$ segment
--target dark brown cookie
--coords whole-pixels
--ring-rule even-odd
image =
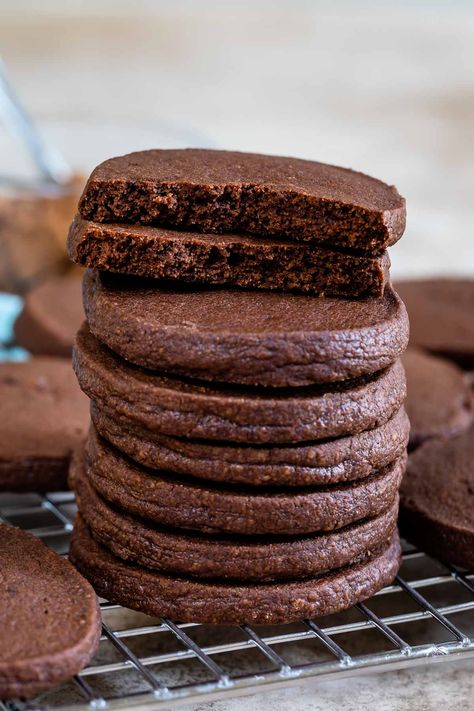
[[[134,153],[106,161],[96,168],[89,179],[80,202],[80,213],[83,218],[99,222],[138,223],[210,232],[240,232],[330,243],[336,246],[378,251],[397,241],[403,233],[405,225],[405,201],[394,188],[364,174],[333,166],[292,158],[199,149],[182,150],[152,150]]]
[[[76,333],[84,318],[81,293],[81,281],[76,277],[55,277],[34,288],[26,295],[23,309],[15,324],[14,330],[16,342],[34,354],[70,357]]]
[[[0,522],[0,698],[29,697],[65,681],[78,672],[88,663],[98,646],[101,627],[98,601],[91,586],[66,559],[60,557],[33,535]]]
[[[409,458],[408,468],[401,489],[401,529],[405,537],[428,552],[441,559],[471,569],[474,565],[474,428],[450,440],[427,442]]]
[[[81,265],[108,272],[209,285],[223,285],[272,290],[279,289],[320,296],[364,298],[382,296],[388,277],[390,262],[387,251],[375,256],[331,250],[327,247],[239,235],[218,235],[193,233],[139,225],[113,225],[90,222],[77,217],[71,226],[68,238],[68,252],[71,260]]]
[[[327,487],[299,489],[260,489],[217,485],[144,468],[125,457],[99,437],[92,427],[88,440],[86,463],[87,474],[92,485],[105,499],[129,512],[163,525],[214,533],[269,534],[299,534],[339,528],[362,519],[376,516],[388,509],[395,500],[406,462],[405,455],[385,468],[361,480]]]
[[[173,577],[122,562],[94,540],[83,521],[78,516],[71,542],[71,561],[90,581],[98,593],[110,601],[159,617],[168,617],[185,622],[220,624],[280,624],[330,614],[347,608],[371,596],[394,578],[400,565],[400,544],[396,533],[388,546],[376,552],[367,560],[315,578],[293,582],[234,584]]]
[[[406,348],[408,341],[408,319],[404,305],[390,288],[386,289],[383,299],[349,300],[329,299],[279,293],[248,292],[227,290],[188,290],[131,278],[118,278],[87,271],[84,278],[84,303],[90,329],[96,337],[128,361],[144,367],[207,380],[232,383],[283,387],[337,381],[373,373],[392,364]]]
[[[241,446],[218,442],[209,442],[170,437],[141,429],[122,419],[111,416],[92,403],[91,416],[99,434],[133,459],[145,466],[210,480],[248,485],[306,486],[330,484],[362,478],[379,469],[383,468],[403,454],[407,446],[410,425],[403,407],[386,423],[377,428],[354,435],[300,446]]]
[[[72,462],[70,480],[75,491],[80,513],[96,540],[119,558],[156,570],[198,577],[261,581],[292,578],[296,579],[326,572],[363,559],[368,552],[388,543],[395,529],[398,515],[398,497],[387,511],[374,518],[364,520],[329,534],[319,534],[303,537],[274,537],[252,539],[227,536],[209,536],[155,526],[130,515],[111,505],[98,495],[88,481],[82,460],[78,457]]]
[[[474,279],[431,279],[427,280],[399,282],[396,287],[408,309],[410,321],[410,343],[456,361],[462,366],[468,368],[474,368]]]
[[[309,441],[346,434],[352,434],[376,427],[385,422],[400,408],[405,397],[405,384],[403,368],[399,360],[381,373],[363,379],[324,387],[318,386],[280,391],[251,388],[216,386],[146,371],[128,364],[99,342],[84,324],[78,333],[73,358],[74,367],[81,387],[88,396],[99,404],[101,409],[120,417],[151,431],[178,436],[251,443],[284,443]]]
[[[416,447],[426,440],[436,437],[449,437],[466,430],[473,420],[473,396],[468,378],[456,365],[444,359],[433,356],[414,348],[409,348],[402,358],[407,380],[407,395],[406,408],[411,423],[410,446]]]
[[[0,365],[0,490],[19,491],[48,491],[65,488],[67,484],[67,474],[71,453],[85,438],[89,423],[88,400],[79,389],[69,360],[49,357],[35,357],[24,363],[5,362]]]

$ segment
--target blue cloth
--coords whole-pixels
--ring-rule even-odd
[[[16,295],[4,293],[0,293],[0,361],[10,360],[23,361],[28,358],[28,352],[25,350],[13,344],[13,325],[22,308],[23,302],[22,298]]]

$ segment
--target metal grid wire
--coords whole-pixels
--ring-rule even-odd
[[[70,682],[29,702],[14,701],[0,702],[0,709],[14,711],[37,709],[152,709],[237,695],[311,679],[324,679],[411,666],[433,660],[439,661],[474,656],[474,574],[448,567],[409,546],[405,546],[403,566],[393,585],[386,587],[371,599],[343,613],[292,625],[265,627],[178,624],[167,619],[156,619],[102,601],[103,629],[99,650],[91,664]],[[75,508],[73,493],[48,494],[47,497],[0,495],[0,520],[20,526],[38,536],[61,554],[66,554]]]

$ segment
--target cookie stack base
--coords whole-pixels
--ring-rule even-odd
[[[95,541],[82,518],[77,516],[71,543],[70,557],[72,562],[92,584],[98,593],[113,603],[159,617],[167,617],[184,622],[219,624],[279,624],[335,613],[366,599],[393,580],[399,568],[401,552],[398,534],[394,534],[388,546],[376,552],[365,561],[316,578],[290,582],[231,584],[218,581],[206,582],[166,575],[122,562]]]

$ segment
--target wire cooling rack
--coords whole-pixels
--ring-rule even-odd
[[[102,601],[103,632],[99,649],[91,664],[70,682],[28,702],[18,700],[0,702],[2,711],[26,711],[34,709],[156,709],[238,695],[313,679],[325,679],[404,667],[422,663],[474,656],[474,574],[450,568],[406,545],[402,568],[395,582],[369,600],[343,613],[290,625],[258,627],[179,624],[167,619],[157,619]],[[66,555],[75,511],[74,496],[69,492],[46,495],[0,495],[0,519],[28,530],[41,538],[59,553]]]

